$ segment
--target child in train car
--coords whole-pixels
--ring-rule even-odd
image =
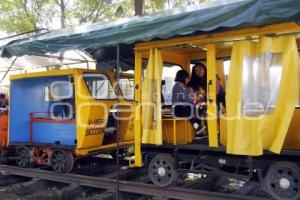
[[[201,116],[203,127],[202,131],[206,132],[207,122],[207,121],[203,119],[206,117],[206,107],[207,95],[206,91],[207,83],[207,72],[206,67],[203,63],[198,63],[193,66],[192,71],[191,80],[188,84],[189,87],[200,97],[200,101],[196,103],[198,110],[200,118]],[[218,113],[224,113],[225,111],[225,90],[222,85],[220,77],[216,74],[216,93],[217,91],[216,99],[217,103]]]
[[[194,103],[199,101],[199,97],[193,92],[191,92],[191,91],[187,85],[188,84],[190,80],[188,72],[184,70],[179,70],[176,75],[175,80],[176,84],[173,86],[172,95],[172,99],[173,111],[176,117],[189,117],[194,129],[199,136],[200,137],[206,137],[206,135],[202,134],[201,136],[201,121],[197,118],[195,116],[196,104]]]
[[[0,93],[0,115],[3,115],[7,113],[8,109],[8,101],[7,97],[4,93]]]
[[[198,133],[198,135],[206,135],[207,133],[206,129],[207,125],[207,123],[205,119],[206,117],[206,103],[207,99],[206,94],[207,80],[207,72],[206,67],[203,63],[198,63],[193,66],[192,70],[191,79],[188,85],[196,95],[198,97],[198,101],[194,102],[196,106],[197,110],[196,111],[199,118],[200,116],[201,122],[201,129]]]

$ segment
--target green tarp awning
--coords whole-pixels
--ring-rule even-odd
[[[55,52],[74,49],[82,49],[109,46],[113,46],[117,44],[131,44],[137,42],[188,35],[205,32],[211,32],[222,29],[229,29],[247,27],[253,27],[284,22],[300,22],[300,0],[249,0],[246,1],[193,11],[181,13],[171,13],[156,15],[139,17],[135,17],[128,21],[124,22],[120,21],[111,23],[101,24],[97,24],[57,30],[34,36],[29,38],[14,41],[1,48],[4,50],[2,56],[40,55],[49,52]]]

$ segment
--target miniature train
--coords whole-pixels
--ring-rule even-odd
[[[116,128],[112,117],[116,95],[114,91],[113,86],[115,80],[112,73],[90,70],[71,69],[67,70],[11,76],[10,102],[9,116],[5,115],[1,116],[1,129],[0,136],[3,153],[9,154],[11,150],[15,151],[16,162],[19,167],[29,167],[35,164],[42,165],[48,165],[52,167],[54,171],[66,173],[71,171],[76,158],[97,153],[104,150],[108,151],[116,148]],[[126,146],[133,143],[132,119],[122,120],[120,124],[120,146]],[[123,102],[122,108],[132,105],[120,96],[118,101]],[[6,149],[8,143],[10,151]],[[9,132],[8,129],[8,119],[9,121]],[[124,111],[122,115],[127,115]],[[80,116],[76,113],[81,113]]]
[[[60,31],[13,42],[4,47],[5,52],[11,56],[31,55],[75,49],[83,49],[90,53],[96,60],[100,61],[117,58],[117,65],[120,65],[120,51],[124,54],[130,50],[131,56],[124,55],[125,60],[129,60],[134,72],[134,101],[124,99],[115,79],[119,72],[81,70],[75,69],[11,76],[9,126],[7,134],[5,120],[1,122],[5,127],[1,129],[2,147],[14,148],[18,165],[22,167],[30,167],[32,163],[51,165],[56,172],[69,172],[72,168],[75,158],[117,149],[116,134],[120,130],[120,146],[126,148],[134,143],[134,159],[129,162],[131,167],[147,167],[149,177],[154,184],[161,187],[172,185],[178,178],[178,173],[192,172],[240,178],[259,181],[263,188],[275,199],[291,199],[295,200],[300,198],[300,146],[299,123],[300,119],[299,100],[299,37],[300,5],[298,1],[291,0],[265,1],[255,0],[181,13],[159,16],[136,18],[123,24],[92,26],[87,29]],[[208,140],[204,142],[195,140],[195,132],[188,119],[175,117],[170,110],[162,106],[161,89],[163,68],[173,65],[190,72],[191,64],[204,63],[207,68],[207,114]],[[217,81],[226,89],[226,101],[224,113],[218,112],[217,97]],[[228,74],[224,74],[224,61],[230,61],[230,68]],[[115,114],[125,117],[117,123],[110,116]],[[117,49],[117,56],[104,55],[112,49]],[[103,86],[106,90],[97,90]]]

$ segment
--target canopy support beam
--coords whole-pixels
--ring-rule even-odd
[[[218,135],[217,118],[218,120],[217,112],[216,91],[216,51],[215,44],[210,44],[208,45],[207,46],[207,82],[208,80],[207,87],[207,97],[208,95],[207,102],[207,120],[208,124],[209,142],[209,146],[212,147],[218,147]]]
[[[293,22],[283,23],[252,28],[245,28],[237,30],[226,31],[214,33],[195,35],[197,36],[189,36],[173,38],[170,39],[153,41],[137,43],[135,47],[136,50],[147,50],[153,48],[164,48],[184,44],[201,44],[218,43],[226,41],[226,42],[239,40],[244,39],[248,39],[246,38],[251,37],[254,35],[259,36],[263,36],[276,33],[276,35],[286,34],[289,33],[296,34],[300,32],[300,25]]]
[[[18,57],[15,57],[15,58],[12,62],[10,66],[5,73],[0,82],[0,85],[6,77],[10,70],[12,68],[16,61]]]
[[[119,124],[120,122],[118,119],[116,124],[117,132],[117,137],[116,141],[117,145],[116,158],[116,180],[116,199],[119,199],[119,194],[120,186],[119,179],[120,167],[119,169],[120,161],[119,155],[120,153],[120,128]],[[116,47],[116,56],[117,60],[116,73],[116,78],[117,84],[119,83],[120,75],[120,47],[118,44]],[[118,96],[117,101],[119,101],[119,94],[120,96],[119,85],[118,88]],[[117,118],[120,119],[118,115],[119,115],[119,112],[117,112]]]
[[[143,165],[142,162],[141,143],[141,137],[142,139],[141,130],[141,97],[142,77],[142,55],[141,51],[135,51],[135,74],[134,72],[135,80],[135,99],[136,105],[134,121],[134,137],[135,145],[134,149],[135,153],[135,164],[133,164],[137,167],[141,167]]]

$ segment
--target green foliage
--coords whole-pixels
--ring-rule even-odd
[[[195,5],[199,3],[207,2],[207,0],[174,0],[172,4],[173,4],[173,7],[182,7]]]
[[[184,7],[196,5],[202,3],[212,1],[216,1],[214,0],[144,0],[144,5],[145,3],[144,10],[145,14],[150,14],[155,12],[164,11],[169,9],[178,8],[184,8]],[[121,9],[122,13],[122,17],[126,16],[130,16],[134,15],[133,10],[134,12],[134,6],[133,1],[135,0],[123,0],[118,9],[119,14]]]
[[[17,33],[30,31],[44,28],[51,30],[56,28],[72,26],[90,23],[97,23],[125,17],[129,17],[134,15],[134,0],[0,0],[0,30],[10,33]],[[189,6],[210,0],[144,0],[145,4],[144,9],[146,14],[147,14],[168,9]]]
[[[42,28],[38,26],[42,23],[47,23],[48,19],[46,15],[48,12],[49,5],[47,0],[2,0],[0,3],[0,29],[4,30],[8,32],[21,32]]]
[[[161,10],[163,10],[166,6],[166,2],[168,1],[162,0],[150,0],[149,2],[149,0],[145,2],[145,11],[146,13],[151,12],[149,13],[155,12]]]
[[[109,20],[113,18],[112,9],[112,0],[79,0],[81,1],[77,1],[74,7],[74,11],[72,12],[72,16],[77,20],[79,25],[81,24],[90,23],[95,23],[103,21],[107,18]]]

